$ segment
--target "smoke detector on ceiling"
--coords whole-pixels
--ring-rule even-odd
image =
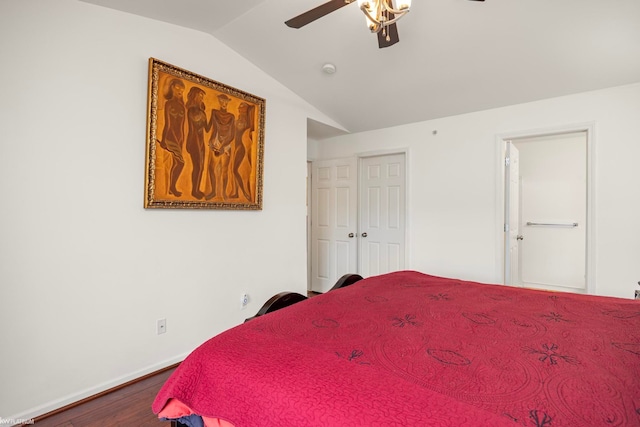
[[[322,68],[323,72],[327,74],[334,74],[336,71],[336,67],[335,65],[330,63],[327,63],[322,66]]]

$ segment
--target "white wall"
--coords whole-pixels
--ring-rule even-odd
[[[394,148],[409,148],[408,190],[410,241],[410,268],[433,274],[487,282],[501,282],[501,251],[500,244],[502,210],[499,177],[501,155],[497,147],[499,135],[539,131],[593,122],[595,129],[595,217],[596,255],[595,275],[597,294],[632,298],[640,276],[640,222],[637,217],[640,210],[640,175],[637,168],[640,155],[640,84],[631,85],[423,122],[375,131],[337,137],[320,142],[311,141],[316,158],[329,159]]]
[[[305,218],[306,118],[327,119],[321,114],[210,35],[72,0],[2,0],[0,7],[0,79],[3,83],[0,147],[0,216],[0,418],[30,418],[175,362],[214,334],[242,322],[273,294],[285,290],[306,292]],[[148,57],[154,57],[267,99],[263,211],[143,210]],[[155,330],[157,318],[167,318],[167,333],[157,337]],[[247,291],[251,302],[244,311],[240,311],[240,294]]]

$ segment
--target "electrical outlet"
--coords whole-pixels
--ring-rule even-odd
[[[157,320],[157,333],[158,335],[166,333],[166,319],[162,318],[164,319],[161,319]]]
[[[246,307],[249,301],[249,297],[247,293],[243,293],[241,296],[240,304],[240,308],[243,309]]]

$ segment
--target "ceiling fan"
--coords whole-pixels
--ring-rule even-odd
[[[411,5],[411,0],[396,0],[394,5],[394,0],[357,0],[358,3],[360,8],[366,16],[368,25],[371,32],[377,33],[379,48],[387,47],[399,42],[399,39],[396,21],[406,14],[409,10]],[[318,19],[347,5],[355,2],[356,0],[331,0],[323,4],[299,15],[285,22],[286,25],[292,28],[300,28]],[[469,0],[472,1],[486,1],[484,0]]]

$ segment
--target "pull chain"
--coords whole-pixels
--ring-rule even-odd
[[[383,29],[383,37],[384,35],[387,42],[390,42],[390,36],[387,30],[387,26],[384,26]],[[385,10],[384,15],[385,19],[384,20],[386,23],[389,19],[389,11]]]

